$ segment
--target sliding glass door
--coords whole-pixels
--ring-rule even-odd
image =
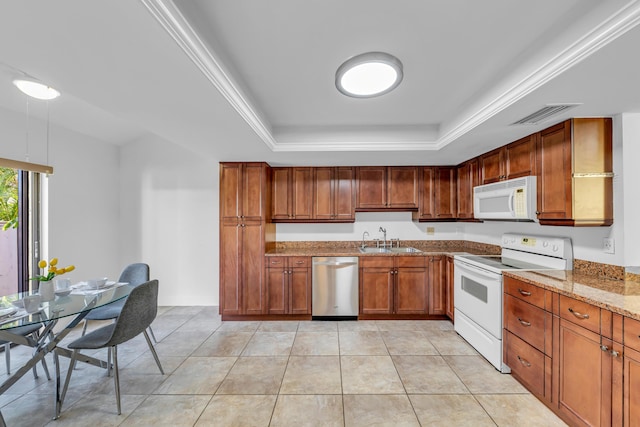
[[[5,167],[0,169],[0,295],[7,295],[12,293],[29,291],[31,286],[30,277],[37,273],[37,262],[40,250],[41,199],[40,182],[41,177],[40,173],[14,169]]]

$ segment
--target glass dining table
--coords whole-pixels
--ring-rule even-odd
[[[24,298],[27,293],[19,293],[0,297],[0,312],[7,312],[0,320],[0,340],[8,341],[12,343],[32,346],[34,350],[31,358],[0,385],[0,395],[5,392],[49,353],[53,353],[55,369],[55,386],[54,419],[59,417],[61,406],[61,392],[59,356],[71,357],[71,351],[58,345],[64,338],[92,309],[112,303],[127,297],[134,287],[124,283],[112,283],[100,289],[88,289],[80,283],[73,286],[70,294],[63,296],[56,295],[51,301],[41,302],[36,313],[27,313],[24,308]],[[40,324],[42,328],[35,345],[22,335],[12,332],[17,327]],[[77,360],[85,362],[103,368],[108,368],[108,362],[90,356],[79,354]],[[68,318],[69,322],[60,328],[56,328],[62,318]],[[4,427],[5,423],[0,411],[0,427]]]

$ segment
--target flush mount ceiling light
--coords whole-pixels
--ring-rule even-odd
[[[37,99],[44,100],[51,100],[56,98],[60,96],[60,92],[51,87],[36,80],[26,77],[21,77],[13,80],[13,84],[21,91],[27,95]]]
[[[389,92],[399,85],[403,78],[403,70],[402,63],[395,57],[389,54],[381,52],[369,52],[350,58],[337,69],[335,83],[338,90],[345,95],[358,98],[369,98],[379,96]]]

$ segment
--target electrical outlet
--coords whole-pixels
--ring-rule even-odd
[[[603,241],[603,249],[604,253],[614,254],[615,252],[615,248],[614,239],[612,238],[604,238]]]
[[[426,229],[426,233],[429,235],[434,235],[435,233],[435,227],[427,227]]]

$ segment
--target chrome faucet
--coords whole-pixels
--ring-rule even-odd
[[[379,231],[383,233],[383,248],[387,246],[387,242],[386,229],[381,226],[380,225]]]
[[[366,231],[364,231],[362,237],[362,241],[361,248],[363,248],[363,250],[366,246],[365,239],[365,235],[368,236],[369,236],[369,233]]]

